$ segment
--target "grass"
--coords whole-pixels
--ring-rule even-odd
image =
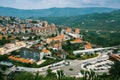
[[[78,58],[81,60],[83,60],[96,57],[99,55],[97,54],[85,54],[81,56]]]

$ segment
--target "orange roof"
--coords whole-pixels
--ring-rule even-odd
[[[57,48],[62,45],[60,44],[54,44],[54,48]]]
[[[34,63],[32,61],[25,59],[18,57],[16,57],[12,55],[8,57],[10,58],[9,59],[15,60],[26,63]]]
[[[86,49],[92,49],[92,45],[89,43],[87,43],[86,47],[85,45]]]
[[[64,38],[65,36],[66,35],[62,34],[57,37],[59,37]]]
[[[69,42],[73,43],[81,43],[83,41],[79,38],[77,39],[76,39],[72,41]]]
[[[45,49],[43,49],[42,52],[46,53],[51,52],[49,50]]]

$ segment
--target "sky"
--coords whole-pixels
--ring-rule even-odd
[[[21,9],[43,9],[55,7],[63,8],[64,7],[75,7],[79,8],[84,7],[104,7],[115,8],[119,8],[120,10],[120,0],[0,0],[0,6],[7,7],[9,7]]]

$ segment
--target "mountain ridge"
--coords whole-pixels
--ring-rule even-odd
[[[32,17],[58,17],[71,16],[75,16],[87,14],[96,13],[103,13],[110,12],[117,9],[112,8],[98,7],[92,7],[78,8],[67,7],[65,8],[56,8],[56,7],[45,9],[19,9],[7,7],[0,7],[0,16],[10,16],[21,17],[25,18]]]

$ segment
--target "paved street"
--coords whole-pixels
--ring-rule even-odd
[[[98,57],[93,58],[85,60],[66,60],[70,62],[70,65],[66,66],[63,64],[64,61],[59,62],[59,65],[60,64],[62,65],[51,67],[50,69],[54,70],[58,70],[59,69],[63,70],[66,76],[73,76],[78,75],[79,72],[80,74],[81,66],[84,62],[92,62],[98,60],[105,54],[107,53],[102,52],[104,53],[99,53]],[[17,67],[18,70],[16,71],[22,71],[35,72],[39,71],[41,75],[42,74],[45,74],[47,69],[48,69],[49,66],[54,65],[52,64],[41,68],[33,68],[21,67]],[[70,70],[71,69],[73,70]],[[58,63],[57,63],[57,64],[58,64]]]

